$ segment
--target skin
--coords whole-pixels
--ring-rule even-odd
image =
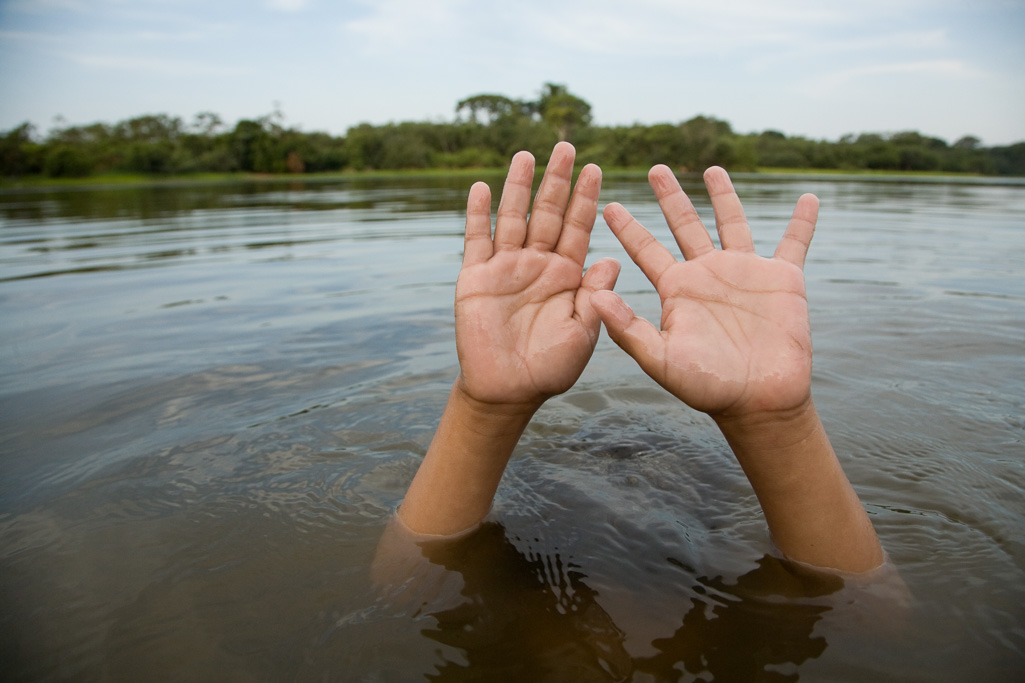
[[[817,219],[819,201],[810,193],[800,197],[784,234],[771,259],[757,256],[742,205],[725,170],[713,166],[703,174],[716,217],[716,228],[722,248],[717,249],[689,199],[667,166],[655,166],[648,178],[684,259],[680,262],[619,204],[611,204],[603,211],[606,222],[659,294],[663,308],[660,329],[635,315],[619,296],[607,290],[590,297],[612,338],[658,383],[689,406],[709,414],[722,431],[754,489],[765,514],[775,544],[788,558],[811,565],[854,572],[870,570],[883,563],[883,554],[867,514],[841,468],[814,406],[811,394],[812,349],[803,267]]]
[[[468,199],[464,258],[455,293],[456,338],[460,369],[435,435],[397,516],[416,534],[450,536],[475,528],[486,515],[514,447],[532,416],[548,398],[568,390],[580,376],[595,347],[601,321],[611,336],[656,381],[690,407],[708,413],[719,426],[758,496],[775,543],[792,560],[820,567],[860,573],[881,565],[883,554],[869,520],[834,453],[811,398],[812,347],[802,267],[817,219],[818,201],[813,195],[802,195],[773,258],[757,256],[743,209],[726,172],[716,167],[705,173],[722,248],[717,248],[668,167],[655,166],[648,178],[685,260],[679,261],[618,203],[605,207],[605,221],[662,297],[660,328],[638,317],[612,290],[620,265],[606,258],[582,273],[602,177],[596,165],[585,166],[571,192],[574,149],[566,142],[555,148],[529,215],[534,159],[524,151],[513,157],[492,234],[489,189],[483,182],[472,186]]]
[[[489,510],[497,487],[516,443],[534,413],[548,398],[568,390],[582,373],[599,337],[600,319],[588,301],[594,292],[614,286],[620,265],[610,258],[596,262],[583,274],[584,262],[597,208],[602,175],[597,165],[584,166],[571,193],[574,147],[560,142],[554,149],[528,218],[535,159],[525,151],[513,156],[492,235],[489,187],[483,183],[474,184],[468,196],[464,256],[455,295],[456,343],[460,369],[435,436],[398,512],[406,527],[419,534],[450,535],[475,527]]]

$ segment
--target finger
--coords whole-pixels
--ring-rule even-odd
[[[599,315],[613,341],[635,360],[644,372],[660,383],[664,380],[665,341],[660,333],[650,322],[636,316],[631,308],[616,293],[606,290],[601,290],[592,294],[590,298],[591,305]]]
[[[704,174],[705,183],[709,192],[715,215],[717,229],[722,249],[754,252],[754,247],[749,226],[740,201],[729,177],[725,170],[719,167],[710,167]]]
[[[549,251],[555,247],[563,227],[563,219],[570,196],[575,149],[569,142],[559,142],[554,148],[531,209],[527,229],[526,246]]]
[[[611,290],[614,286],[620,273],[621,267],[617,260],[609,258],[604,258],[594,263],[586,272],[577,291],[575,302],[575,314],[581,322],[584,327],[597,333],[600,320],[598,314],[590,304],[590,296],[597,291],[604,290]]]
[[[650,282],[658,289],[658,284],[662,274],[669,268],[677,263],[676,258],[618,203],[608,204],[603,213],[606,222],[624,247],[630,257],[641,269]]]
[[[599,167],[590,163],[582,169],[573,192],[556,248],[556,252],[575,261],[582,267],[586,258],[590,237],[597,214],[597,204],[601,186],[602,175]]]
[[[482,182],[477,182],[472,186],[468,195],[464,243],[463,266],[486,262],[493,254],[493,245],[491,237],[491,215],[490,211],[491,195],[489,186]]]
[[[791,219],[782,238],[775,251],[774,257],[782,259],[803,268],[805,260],[815,228],[818,216],[819,200],[815,195],[805,194],[800,197],[795,208]]]
[[[505,183],[497,214],[494,244],[495,250],[522,248],[526,236],[527,222],[527,215],[534,172],[534,157],[528,152],[522,151],[513,156]]]
[[[672,171],[666,165],[656,165],[650,171],[648,177],[649,183],[654,191],[658,202],[677,243],[686,259],[691,259],[713,250],[715,248],[706,228],[701,221],[691,201],[684,192]]]

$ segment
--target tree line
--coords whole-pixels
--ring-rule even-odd
[[[947,172],[992,175],[1025,175],[1025,143],[985,148],[977,137],[968,135],[952,143],[912,131],[884,134],[847,135],[836,141],[814,140],[773,131],[739,134],[725,121],[701,115],[679,123],[621,126],[593,126],[590,104],[561,85],[546,83],[535,100],[520,100],[496,94],[478,94],[457,102],[452,122],[408,122],[373,125],[365,123],[349,128],[343,137],[285,126],[280,112],[227,125],[216,113],[201,112],[190,122],[164,114],[140,116],[116,123],[58,127],[41,138],[27,122],[0,135],[0,176],[68,178],[110,174],[170,175],[241,172],[270,174],[412,169],[499,168],[520,148],[533,151],[541,163],[557,140],[570,140],[578,148],[578,158],[609,168],[647,168],[656,163],[667,163],[679,171],[699,171],[715,163],[734,170],[755,170],[760,168]]]

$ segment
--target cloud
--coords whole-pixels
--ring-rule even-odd
[[[59,44],[67,39],[65,37],[57,34],[35,31],[14,31],[0,30],[0,41],[14,41],[36,43],[42,43]]]
[[[166,76],[195,76],[202,75],[225,76],[237,76],[247,73],[245,69],[221,66],[202,62],[168,59],[147,59],[134,56],[95,55],[85,54],[72,54],[67,56],[74,62],[86,66],[128,71],[141,71]]]
[[[527,0],[497,5],[459,0],[435,0],[427,4],[419,0],[365,0],[358,4],[362,15],[342,23],[344,32],[372,52],[444,44],[462,51],[506,51],[511,59],[522,59],[539,48],[550,54],[589,54],[620,57],[693,56],[733,58],[780,51],[795,55],[838,49],[841,42],[849,49],[868,49],[879,42],[900,44],[904,48],[934,46],[945,41],[943,32],[916,25],[900,29],[901,20],[919,0],[865,0],[869,8],[806,0],[778,0],[770,4],[759,0],[722,0],[713,4],[703,0],[635,0],[627,7],[618,0]]]
[[[877,79],[888,76],[906,76],[964,80],[985,78],[989,75],[972,67],[959,60],[949,59],[928,60],[887,63],[861,66],[840,70],[811,80],[804,85],[812,91],[834,90],[867,79]]]
[[[884,48],[919,50],[946,47],[949,43],[947,32],[908,14],[909,7],[917,4],[916,0],[896,0],[845,5],[797,0],[779,0],[768,4],[759,0],[725,0],[715,3],[692,0],[635,0],[627,10],[618,2],[573,0],[553,6],[535,2],[518,3],[517,8],[523,15],[517,35],[542,34],[555,43],[595,54],[700,56],[715,59],[780,57],[786,59],[847,51],[865,51]]]
[[[139,30],[132,32],[103,36],[106,40],[131,41],[150,43],[160,43],[201,42],[209,40],[212,32],[205,30],[194,30],[175,32],[151,30]]]
[[[266,0],[265,5],[272,10],[287,12],[297,12],[306,9],[309,5],[308,0]]]
[[[13,12],[18,12],[30,14],[38,14],[49,13],[55,11],[67,11],[84,12],[89,10],[89,3],[84,0],[13,0],[7,4],[7,9]]]
[[[402,52],[408,54],[411,48],[419,44],[445,42],[458,36],[466,36],[464,14],[456,10],[467,3],[463,0],[434,0],[428,3],[417,0],[380,0],[366,5],[368,10],[365,16],[343,22],[342,28],[345,33],[360,40],[367,51],[376,53],[389,52],[396,48],[401,48]]]
[[[342,31],[351,39],[357,40],[363,49],[377,54],[397,49],[408,52],[426,45],[441,46],[463,53],[507,53],[509,61],[526,60],[541,50],[547,53],[647,56],[693,54],[722,49],[750,51],[769,44],[780,44],[795,38],[802,23],[827,20],[831,15],[809,9],[809,2],[799,2],[803,11],[785,12],[774,7],[771,13],[753,0],[741,3],[741,9],[735,14],[730,7],[690,1],[637,0],[628,7],[610,0],[571,0],[555,3],[545,0],[522,0],[516,3],[494,5],[463,0],[435,0],[427,4],[419,0],[382,0],[360,3],[362,15],[343,22]]]

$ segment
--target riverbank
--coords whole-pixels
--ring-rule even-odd
[[[51,178],[43,176],[33,176],[0,179],[0,191],[30,189],[94,189],[106,187],[173,186],[250,182],[278,182],[285,181],[318,183],[357,178],[384,179],[388,178],[477,177],[505,173],[505,167],[486,167],[482,168],[433,168],[427,169],[343,171],[322,173],[276,174],[240,172],[232,173],[206,173],[175,175],[107,174],[76,178]],[[996,176],[968,173],[949,173],[930,171],[906,171],[851,169],[806,169],[767,167],[751,171],[731,172],[734,177],[785,177],[842,179],[848,177],[862,180],[903,178],[912,181],[930,182],[939,180],[959,182],[981,182],[989,184],[1014,185],[1025,184],[1025,176]],[[648,168],[604,168],[605,178],[644,175]],[[698,172],[677,171],[678,176],[698,175]],[[539,165],[538,174],[544,170]]]
[[[169,186],[249,182],[279,182],[283,181],[318,182],[357,178],[368,178],[454,176],[474,176],[493,173],[504,173],[504,168],[450,169],[439,168],[431,169],[345,171],[318,173],[278,174],[241,172],[229,173],[207,173],[172,175],[120,174],[106,174],[76,178],[51,178],[43,176],[32,176],[0,179],[0,189],[69,188],[93,189],[110,186]]]

